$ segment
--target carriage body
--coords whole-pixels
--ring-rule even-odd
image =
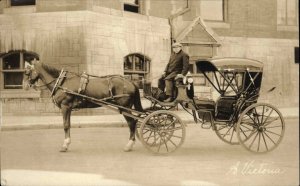
[[[245,148],[251,152],[260,153],[268,152],[276,148],[283,138],[285,128],[285,124],[282,115],[278,109],[270,104],[262,103],[258,103],[259,94],[262,85],[263,69],[263,63],[252,59],[236,58],[221,58],[217,59],[201,60],[196,61],[196,66],[210,84],[215,91],[219,94],[216,100],[200,98],[194,96],[193,82],[188,80],[183,84],[181,83],[177,84],[177,97],[173,103],[163,103],[151,97],[147,97],[155,106],[159,105],[158,110],[151,113],[142,123],[139,133],[144,135],[141,140],[144,145],[151,151],[160,153],[161,144],[166,146],[165,151],[169,152],[168,148],[175,146],[174,150],[183,143],[185,132],[184,126],[176,114],[166,110],[174,107],[179,104],[194,117],[195,123],[200,122],[202,127],[207,129],[212,128],[220,139],[228,144],[235,145],[241,144]],[[180,141],[173,143],[174,136],[180,136]],[[179,134],[174,135],[174,132],[179,132]],[[191,114],[188,109],[192,110]]]
[[[204,76],[212,86],[219,95],[216,101],[211,100],[207,100],[199,99],[195,98],[195,102],[197,110],[200,116],[204,116],[207,121],[207,116],[211,114],[210,118],[217,122],[219,121],[224,122],[236,122],[240,113],[247,107],[257,102],[261,86],[263,70],[263,65],[261,62],[249,59],[239,58],[218,58],[220,59],[201,60],[197,61],[196,64],[198,69]],[[211,112],[207,112],[208,109]]]

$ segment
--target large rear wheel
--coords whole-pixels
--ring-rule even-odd
[[[179,117],[175,114],[169,111],[162,110],[160,111],[156,111],[147,116],[141,124],[139,130],[140,140],[145,147],[153,153],[164,154],[173,152],[179,148],[183,144],[185,137],[185,126]]]
[[[274,150],[278,146],[282,139],[284,135],[285,129],[285,123],[282,115],[278,109],[273,106],[269,104],[263,103],[256,103],[246,108],[241,114],[239,120],[237,124],[237,136],[242,146],[248,150],[252,152],[259,153],[263,153],[268,152]]]

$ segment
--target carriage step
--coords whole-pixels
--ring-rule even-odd
[[[201,128],[206,129],[210,129],[212,126],[212,124],[207,122],[203,122],[201,125]]]

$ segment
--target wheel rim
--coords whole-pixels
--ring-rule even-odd
[[[239,124],[237,126],[238,139],[243,146],[244,147],[251,152],[262,153],[268,152],[274,150],[278,146],[282,139],[284,135],[285,128],[285,124],[282,116],[278,109],[268,104],[257,104],[247,108],[240,116]]]
[[[236,128],[236,124],[234,123],[215,123],[215,131],[218,137],[223,141],[229,144],[234,145],[238,145],[239,143],[239,141],[237,137]]]
[[[146,148],[152,152],[162,154],[174,152],[178,148],[182,145],[185,137],[185,127],[180,119],[174,114],[168,111],[156,111],[149,115],[141,125],[139,135],[140,133],[140,139],[142,143]]]

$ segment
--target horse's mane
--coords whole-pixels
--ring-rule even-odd
[[[43,63],[41,63],[41,66],[50,74],[54,77],[56,78],[59,77],[60,74],[60,70],[59,70],[55,68],[50,66]]]

